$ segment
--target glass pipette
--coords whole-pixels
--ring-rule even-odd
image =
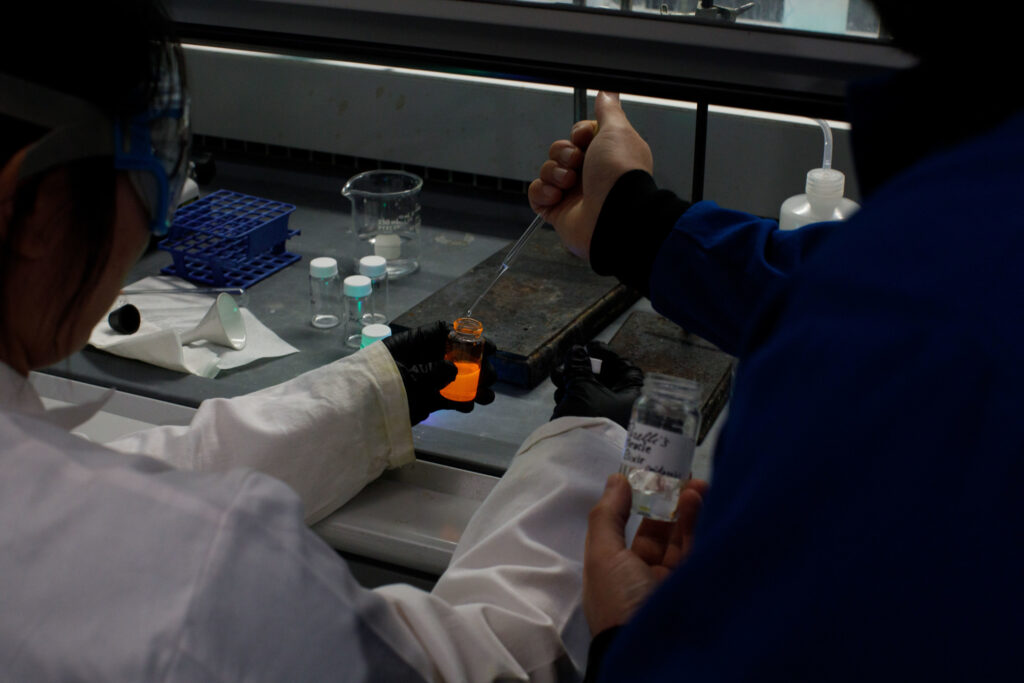
[[[508,269],[512,261],[522,249],[533,233],[545,222],[543,216],[537,215],[529,225],[518,240],[513,245],[506,254],[495,277],[466,311],[465,317],[471,317],[472,311],[498,280]]]

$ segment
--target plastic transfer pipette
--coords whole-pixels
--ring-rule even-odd
[[[496,283],[501,276],[507,271],[512,261],[518,254],[535,231],[545,222],[543,216],[537,215],[525,230],[522,235],[509,250],[506,254],[495,277],[466,311],[465,317],[471,317],[472,311],[482,299]]]

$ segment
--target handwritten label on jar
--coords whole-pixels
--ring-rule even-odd
[[[689,478],[695,447],[694,440],[682,434],[653,427],[633,424],[629,433],[623,455],[623,461],[627,464],[660,474],[682,479]]]

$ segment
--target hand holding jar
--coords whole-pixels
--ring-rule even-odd
[[[452,326],[442,321],[395,334],[380,341],[388,348],[402,376],[408,400],[411,421],[414,426],[436,410],[451,409],[466,413],[471,412],[476,404],[487,405],[494,401],[495,396],[491,387],[498,377],[488,359],[497,351],[494,343],[481,337],[477,388],[472,394],[461,395],[455,400],[442,395],[441,391],[455,380],[458,374],[456,362],[446,359],[449,335]]]

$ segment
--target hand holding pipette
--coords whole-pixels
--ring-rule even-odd
[[[653,161],[649,146],[630,124],[615,93],[599,92],[595,102],[596,123],[591,120],[575,123],[571,133],[571,139],[555,141],[549,149],[549,157],[539,169],[538,176],[530,185],[528,192],[531,208],[553,226],[563,244],[575,255],[589,261],[591,239],[606,198],[618,179],[632,170],[642,170],[649,174],[653,172]]]
[[[550,146],[548,159],[541,167],[538,178],[531,183],[528,193],[531,206],[538,215],[508,252],[494,279],[468,309],[467,316],[504,273],[537,228],[546,221],[554,226],[563,244],[575,255],[588,260],[590,243],[600,211],[605,199],[619,177],[632,170],[638,169],[652,173],[653,161],[649,146],[632,127],[620,106],[618,94],[600,92],[595,103],[596,121],[580,121],[573,126],[570,140],[558,140]]]

